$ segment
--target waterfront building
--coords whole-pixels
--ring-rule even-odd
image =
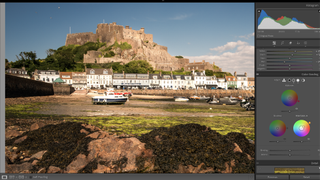
[[[72,72],[60,72],[59,75],[60,75],[60,79],[61,79],[66,83],[64,84],[72,85]]]
[[[160,77],[161,71],[160,74],[149,74],[149,87],[154,88],[160,88],[161,75]]]
[[[214,87],[215,88],[219,87],[218,86],[218,82],[216,76],[206,76],[206,89],[210,89]]]
[[[184,79],[184,83],[185,89],[190,89],[190,88],[194,89],[195,87],[194,81],[194,77],[191,75],[183,75]]]
[[[238,73],[234,72],[234,76],[236,77],[237,83],[237,88],[247,88],[248,86],[248,82],[247,75],[246,71],[243,75],[239,74],[236,74]]]
[[[160,85],[162,88],[163,89],[172,89],[173,87],[173,79],[172,75],[162,75],[162,77],[160,81]]]
[[[225,89],[227,89],[227,83],[226,78],[217,78],[218,87]]]
[[[108,87],[113,87],[113,83],[112,79],[113,71],[112,69],[107,69],[99,68],[101,69],[86,68],[87,84],[87,88],[94,89],[104,89]]]
[[[248,81],[248,86],[249,88],[254,89],[255,84],[255,80],[254,77],[252,77],[250,78],[249,76]]]
[[[205,89],[206,85],[206,77],[205,70],[204,70],[200,72],[195,72],[193,69],[192,75],[194,76],[195,86],[197,89],[202,88],[200,89]]]
[[[87,77],[86,72],[72,72],[72,87],[76,88],[74,89],[77,90],[83,90],[87,89]]]
[[[225,76],[225,77],[227,81],[227,88],[232,88],[233,89],[237,88],[237,80],[235,76]]]
[[[38,80],[49,83],[53,83],[57,78],[60,78],[60,71],[52,70],[35,70],[34,74],[35,80]]]
[[[113,86],[114,88],[123,89],[129,89],[134,88],[138,89],[145,88],[149,87],[149,73],[147,74],[140,74],[130,73],[126,73],[122,72],[124,73],[114,73],[113,78]]]
[[[30,76],[28,75],[26,69],[25,71],[25,67],[22,67],[22,69],[14,68],[7,69],[6,72],[7,74],[19,77],[30,79]]]

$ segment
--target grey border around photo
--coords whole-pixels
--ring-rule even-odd
[[[0,93],[1,102],[0,107],[0,133],[0,173],[4,173],[5,171],[5,71],[1,70],[0,77],[1,88]],[[5,3],[0,3],[0,57],[0,67],[3,69],[5,68]]]

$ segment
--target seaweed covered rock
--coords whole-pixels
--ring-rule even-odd
[[[82,153],[88,155],[87,144],[93,139],[85,136],[86,134],[79,132],[83,129],[89,132],[93,132],[91,130],[84,127],[79,123],[68,122],[55,125],[47,125],[41,128],[31,131],[26,132],[21,135],[14,138],[6,141],[6,146],[16,146],[20,161],[21,163],[26,158],[30,158],[29,162],[31,163],[38,158],[39,162],[35,163],[37,167],[30,170],[32,172],[38,172],[42,168],[48,169],[50,165],[63,169],[72,162],[75,157]],[[22,155],[27,152],[28,156],[24,156]],[[23,141],[20,140],[23,136]]]
[[[113,136],[97,127],[90,125],[72,122],[61,123],[61,124],[44,126],[41,124],[35,125],[32,131],[25,132],[11,139],[6,140],[6,173],[40,173],[38,172],[47,173],[254,173],[254,146],[247,140],[243,134],[237,133],[230,133],[224,136],[209,128],[198,124],[190,124],[180,125],[168,128],[161,127],[141,136],[137,138],[125,135],[119,137]]]
[[[241,151],[247,151],[245,150],[236,150],[235,142],[239,140],[248,141],[245,137],[237,136],[224,136],[209,128],[198,124],[185,124],[167,128],[162,127],[143,135],[139,139],[141,142],[146,143],[145,148],[153,150],[155,157],[154,171],[161,173],[240,173],[254,173],[254,159],[249,160],[247,155]],[[239,147],[245,147],[240,143]]]
[[[35,128],[31,131],[26,132],[16,137],[6,141],[6,151],[8,172],[15,173],[27,172],[34,173],[44,172],[49,173],[113,173],[133,171],[137,171],[139,167],[136,159],[143,158],[145,161],[150,162],[147,158],[152,158],[152,151],[144,149],[144,143],[141,143],[138,139],[133,137],[127,138],[121,138],[115,137],[95,126],[71,122],[54,125],[40,126]]]

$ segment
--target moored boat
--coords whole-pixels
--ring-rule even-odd
[[[185,102],[189,101],[189,99],[185,97],[174,97],[175,101],[181,102]]]
[[[115,93],[113,92],[108,92],[108,91],[103,94],[104,95],[96,96],[92,97],[92,103],[95,104],[124,104],[127,100],[128,98],[122,95],[115,95]]]
[[[188,98],[191,100],[200,100],[200,97],[199,97],[195,95]]]
[[[211,97],[201,96],[200,95],[199,100],[209,100],[210,98]]]
[[[213,97],[207,100],[207,103],[212,104],[219,104],[219,100],[217,98],[216,99],[214,95]]]
[[[220,98],[219,100],[221,105],[222,104],[230,105],[234,105],[240,102],[238,100],[231,97],[232,98],[228,97],[223,97],[225,98]]]

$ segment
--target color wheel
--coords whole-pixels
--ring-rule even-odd
[[[278,137],[282,136],[285,132],[286,130],[286,126],[284,122],[280,120],[276,120],[272,122],[269,127],[269,130],[272,135]]]
[[[288,106],[292,106],[296,104],[298,100],[298,96],[296,92],[292,90],[289,89],[289,90],[284,91],[282,94],[281,99],[284,105]]]
[[[310,126],[308,122],[304,120],[299,120],[294,124],[293,129],[294,133],[298,136],[303,137],[307,135],[308,135],[308,134],[310,130]]]

